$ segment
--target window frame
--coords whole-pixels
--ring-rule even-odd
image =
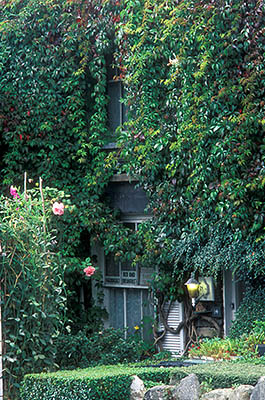
[[[141,280],[141,268],[138,263],[137,263],[135,267],[136,273],[136,281],[139,282],[135,284],[127,283],[123,283],[122,280],[122,262],[118,260],[119,268],[119,277],[118,275],[119,282],[108,282],[106,281],[106,277],[114,279],[117,279],[117,276],[113,276],[109,275],[106,274],[106,255],[104,255],[103,272],[103,287],[109,288],[113,287],[120,288],[124,288],[145,289],[149,289],[150,285],[146,284],[147,285],[140,284]],[[145,221],[149,220],[153,217],[152,216],[143,215],[139,216],[125,216],[120,220],[121,224],[128,223],[134,223],[136,228],[135,230],[137,231],[140,224]],[[155,271],[150,269],[150,273],[154,273]]]
[[[112,55],[108,61],[107,59],[107,85],[106,89],[109,100],[107,106],[108,122],[108,126],[110,134],[110,138],[113,138],[115,142],[115,133],[118,128],[124,124],[127,120],[126,116],[128,112],[127,108],[123,101],[125,93],[124,94],[125,89],[122,78],[120,80],[120,74],[119,67],[114,65],[114,61]],[[110,85],[116,84],[118,88],[118,97],[117,101],[119,104],[119,111],[118,109],[119,116],[119,120],[117,126],[114,126],[117,124],[113,124],[113,128],[110,123],[111,119],[111,115],[109,107],[110,107],[111,102]]]

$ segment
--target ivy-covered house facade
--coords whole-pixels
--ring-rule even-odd
[[[104,322],[105,328],[125,329],[125,335],[135,334],[140,328],[142,338],[150,343],[155,342],[160,351],[169,351],[177,356],[183,354],[191,337],[196,338],[209,338],[217,336],[228,336],[232,323],[235,319],[237,310],[244,296],[246,288],[244,279],[237,277],[230,271],[225,271],[214,281],[212,277],[200,277],[201,293],[199,293],[193,310],[196,320],[192,328],[196,334],[192,336],[188,322],[184,325],[186,303],[178,300],[162,302],[154,294],[152,287],[152,282],[159,273],[159,268],[146,267],[140,263],[134,264],[130,261],[118,262],[113,253],[105,254],[101,245],[95,245],[91,250],[95,261],[102,274],[104,307],[108,315]],[[137,231],[140,224],[152,219],[152,215],[148,213],[148,202],[145,192],[137,186],[137,182],[130,182],[128,176],[114,175],[106,194],[109,198],[112,207],[120,211],[120,223],[129,228],[132,232]],[[95,300],[97,297],[97,290],[94,286],[93,292]]]
[[[101,324],[96,317],[105,306],[108,313],[105,326],[128,328],[128,335],[140,326],[146,339],[154,338],[168,348],[178,341],[173,350],[182,352],[189,341],[195,341],[194,326],[207,337],[206,327],[227,335],[244,292],[252,293],[264,288],[264,170],[264,82],[264,4],[259,1],[147,1],[60,1],[2,1],[0,5],[0,142],[1,148],[0,169],[3,194],[7,194],[10,186],[23,187],[23,172],[27,171],[26,187],[29,191],[39,185],[39,176],[48,187],[59,190],[53,200],[65,202],[65,213],[56,223],[58,238],[53,248],[64,260],[68,299],[67,307],[71,330],[86,326],[91,332]],[[191,275],[206,279],[210,297],[197,301],[196,320],[184,285]],[[83,265],[94,264],[97,272],[88,281],[84,275]],[[103,304],[101,298],[99,286],[103,289]],[[98,314],[90,312],[96,305]]]
[[[191,336],[190,327],[186,326],[178,333],[178,327],[191,316],[184,284],[192,272],[205,281],[213,276],[207,296],[200,298],[197,314],[198,336],[227,335],[245,293],[256,287],[263,287],[264,222],[263,179],[264,171],[263,150],[264,130],[261,118],[263,106],[261,91],[255,104],[249,105],[250,80],[255,81],[255,89],[263,82],[263,73],[257,73],[259,64],[254,55],[254,47],[258,53],[262,42],[260,30],[262,13],[258,3],[247,5],[243,2],[238,3],[243,23],[253,26],[256,20],[255,42],[245,41],[241,24],[232,17],[230,11],[236,12],[237,6],[222,4],[218,10],[214,4],[194,3],[180,6],[167,3],[163,12],[160,4],[139,5],[133,9],[128,1],[125,12],[121,12],[122,19],[118,36],[118,54],[115,61],[120,70],[113,82],[120,82],[120,104],[110,96],[110,101],[120,118],[115,125],[118,145],[119,171],[112,176],[105,195],[114,209],[119,210],[121,223],[134,231],[142,245],[135,252],[135,243],[130,261],[117,261],[125,255],[115,248],[114,254],[100,258],[106,297],[105,304],[110,316],[110,325],[127,327],[133,332],[133,325],[138,326],[144,315],[142,299],[134,302],[138,307],[136,319],[129,320],[128,293],[135,285],[140,297],[148,288],[143,286],[142,272],[151,278],[151,313],[154,319],[152,332],[156,340],[160,333],[165,348],[183,351]],[[113,318],[112,304],[120,304]],[[165,315],[170,322],[166,325],[167,339],[164,334]],[[145,199],[139,209],[140,192]],[[166,312],[170,301],[174,302],[171,311]],[[197,12],[202,15],[201,23],[196,18]],[[240,44],[234,48],[232,37]],[[113,298],[119,290],[119,301]],[[253,118],[248,117],[251,108]]]

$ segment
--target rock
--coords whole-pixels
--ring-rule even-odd
[[[147,391],[146,392],[144,396],[144,400],[175,400],[172,395],[173,386],[167,385],[163,385],[161,386],[157,386],[153,387]]]
[[[250,400],[265,400],[265,376],[262,376],[258,381],[258,382],[254,388],[252,393],[250,397]]]
[[[229,397],[229,400],[250,400],[250,397],[254,387],[250,385],[240,385],[239,387],[233,390]]]
[[[178,386],[175,387],[173,391],[173,398],[177,400],[199,400],[200,394],[200,384],[198,379],[196,375],[195,374],[191,374],[181,380]]]
[[[145,389],[143,381],[138,377],[139,376],[134,375],[133,378],[130,388],[130,400],[142,400],[144,396]]]
[[[217,389],[212,391],[205,394],[201,397],[201,400],[229,400],[232,393],[233,393],[233,389],[228,389],[228,388],[226,389]]]

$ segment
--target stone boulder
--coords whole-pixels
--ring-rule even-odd
[[[265,400],[265,376],[262,376],[258,381],[258,382],[254,388],[250,397],[250,400]]]
[[[250,400],[250,397],[254,387],[250,385],[240,385],[238,388],[234,389],[230,396],[229,395],[229,400]]]
[[[265,400],[265,376],[261,377],[255,387],[248,385],[241,385],[235,389],[230,388],[218,389],[212,391],[204,394],[200,397],[200,384],[198,378],[195,374],[190,374],[178,383],[174,382],[175,378],[171,379],[170,385],[158,385],[146,391],[142,380],[135,375],[133,378],[131,385],[131,389],[130,400]]]
[[[204,394],[201,398],[201,400],[229,400],[233,392],[233,389],[228,389],[217,389],[210,392]]]
[[[144,396],[144,400],[176,400],[173,396],[172,394],[173,386],[167,385],[160,385],[162,386],[157,386],[150,388],[152,389],[147,390]]]
[[[142,400],[144,396],[145,391],[145,387],[143,382],[138,376],[134,375],[133,378],[130,388],[130,400]]]
[[[200,384],[198,379],[196,375],[195,374],[191,374],[181,380],[179,384],[180,385],[175,386],[173,390],[173,398],[177,400],[199,400],[200,396]]]

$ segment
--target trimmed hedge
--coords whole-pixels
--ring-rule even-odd
[[[130,386],[132,379],[132,375],[136,374],[143,379],[147,379],[156,382],[160,381],[165,382],[169,381],[170,372],[169,368],[161,370],[146,368],[129,367],[124,365],[118,365],[114,366],[104,366],[72,371],[64,371],[53,373],[34,374],[26,375],[21,387],[21,400],[50,400],[54,399],[59,400],[113,400],[113,399],[120,400],[129,399]]]
[[[21,400],[120,400],[124,400],[129,399],[130,387],[132,379],[132,375],[138,375],[150,388],[150,381],[154,382],[161,382],[168,384],[171,376],[174,376],[175,380],[178,381],[191,373],[195,373],[201,382],[205,381],[210,382],[212,387],[217,388],[229,387],[241,384],[256,384],[260,376],[265,375],[265,365],[253,365],[245,363],[221,362],[187,367],[161,368],[144,367],[123,365],[98,367],[72,371],[64,371],[47,374],[36,374],[26,375],[23,381],[21,389]]]
[[[185,372],[194,373],[197,375],[200,382],[204,381],[209,382],[214,389],[221,388],[227,388],[243,384],[255,385],[260,377],[265,375],[265,365],[256,365],[247,363],[239,362],[234,362],[229,361],[225,362],[218,362],[200,365],[184,368]],[[179,377],[178,371],[177,373],[173,372],[172,374],[178,381]]]

